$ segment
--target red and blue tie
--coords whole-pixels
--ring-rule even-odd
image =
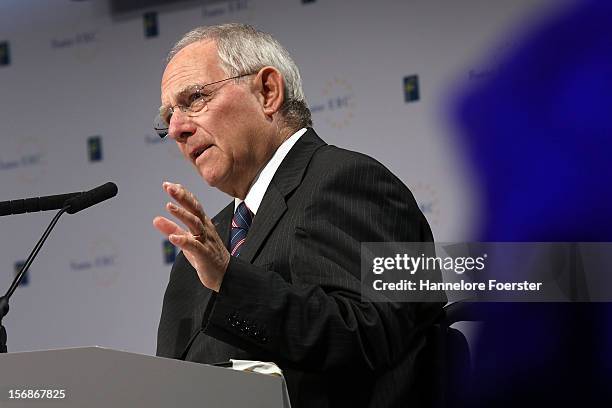
[[[244,202],[241,202],[236,209],[232,222],[230,245],[231,250],[230,251],[232,256],[238,257],[241,249],[245,242],[247,234],[252,222],[253,215]]]

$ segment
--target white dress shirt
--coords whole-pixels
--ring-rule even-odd
[[[295,133],[280,145],[272,157],[263,168],[256,177],[254,182],[250,188],[244,200],[248,209],[254,214],[256,214],[266,191],[273,177],[281,163],[294,145],[306,131],[306,128],[302,128]],[[234,200],[235,206],[234,211],[243,200],[236,198]]]

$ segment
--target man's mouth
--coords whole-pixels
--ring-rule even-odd
[[[195,162],[200,155],[207,149],[211,146],[209,145],[203,145],[201,146],[196,148],[191,151],[190,157],[191,157],[193,162]]]

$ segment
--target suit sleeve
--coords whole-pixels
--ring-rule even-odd
[[[290,265],[291,283],[284,280],[278,272],[261,268],[232,257],[218,295],[209,305],[208,320],[203,330],[206,334],[279,364],[314,371],[354,368],[374,371],[387,369],[414,346],[413,341],[426,309],[433,310],[433,305],[401,303],[377,303],[362,301],[360,281],[360,245],[366,241],[432,241],[431,232],[411,193],[399,180],[380,164],[370,159],[355,159],[317,181],[311,201],[306,208],[303,225],[295,229]]]

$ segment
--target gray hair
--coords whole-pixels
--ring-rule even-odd
[[[252,26],[238,23],[230,23],[219,25],[198,27],[185,34],[174,46],[169,53],[167,59],[167,63],[181,50],[191,44],[202,41],[211,40],[215,41],[222,69],[230,76],[236,76],[257,71],[266,66],[273,66],[281,72],[284,82],[284,101],[280,111],[287,125],[295,129],[312,126],[311,112],[308,107],[304,94],[299,70],[287,51],[280,43],[269,34],[258,30]]]

